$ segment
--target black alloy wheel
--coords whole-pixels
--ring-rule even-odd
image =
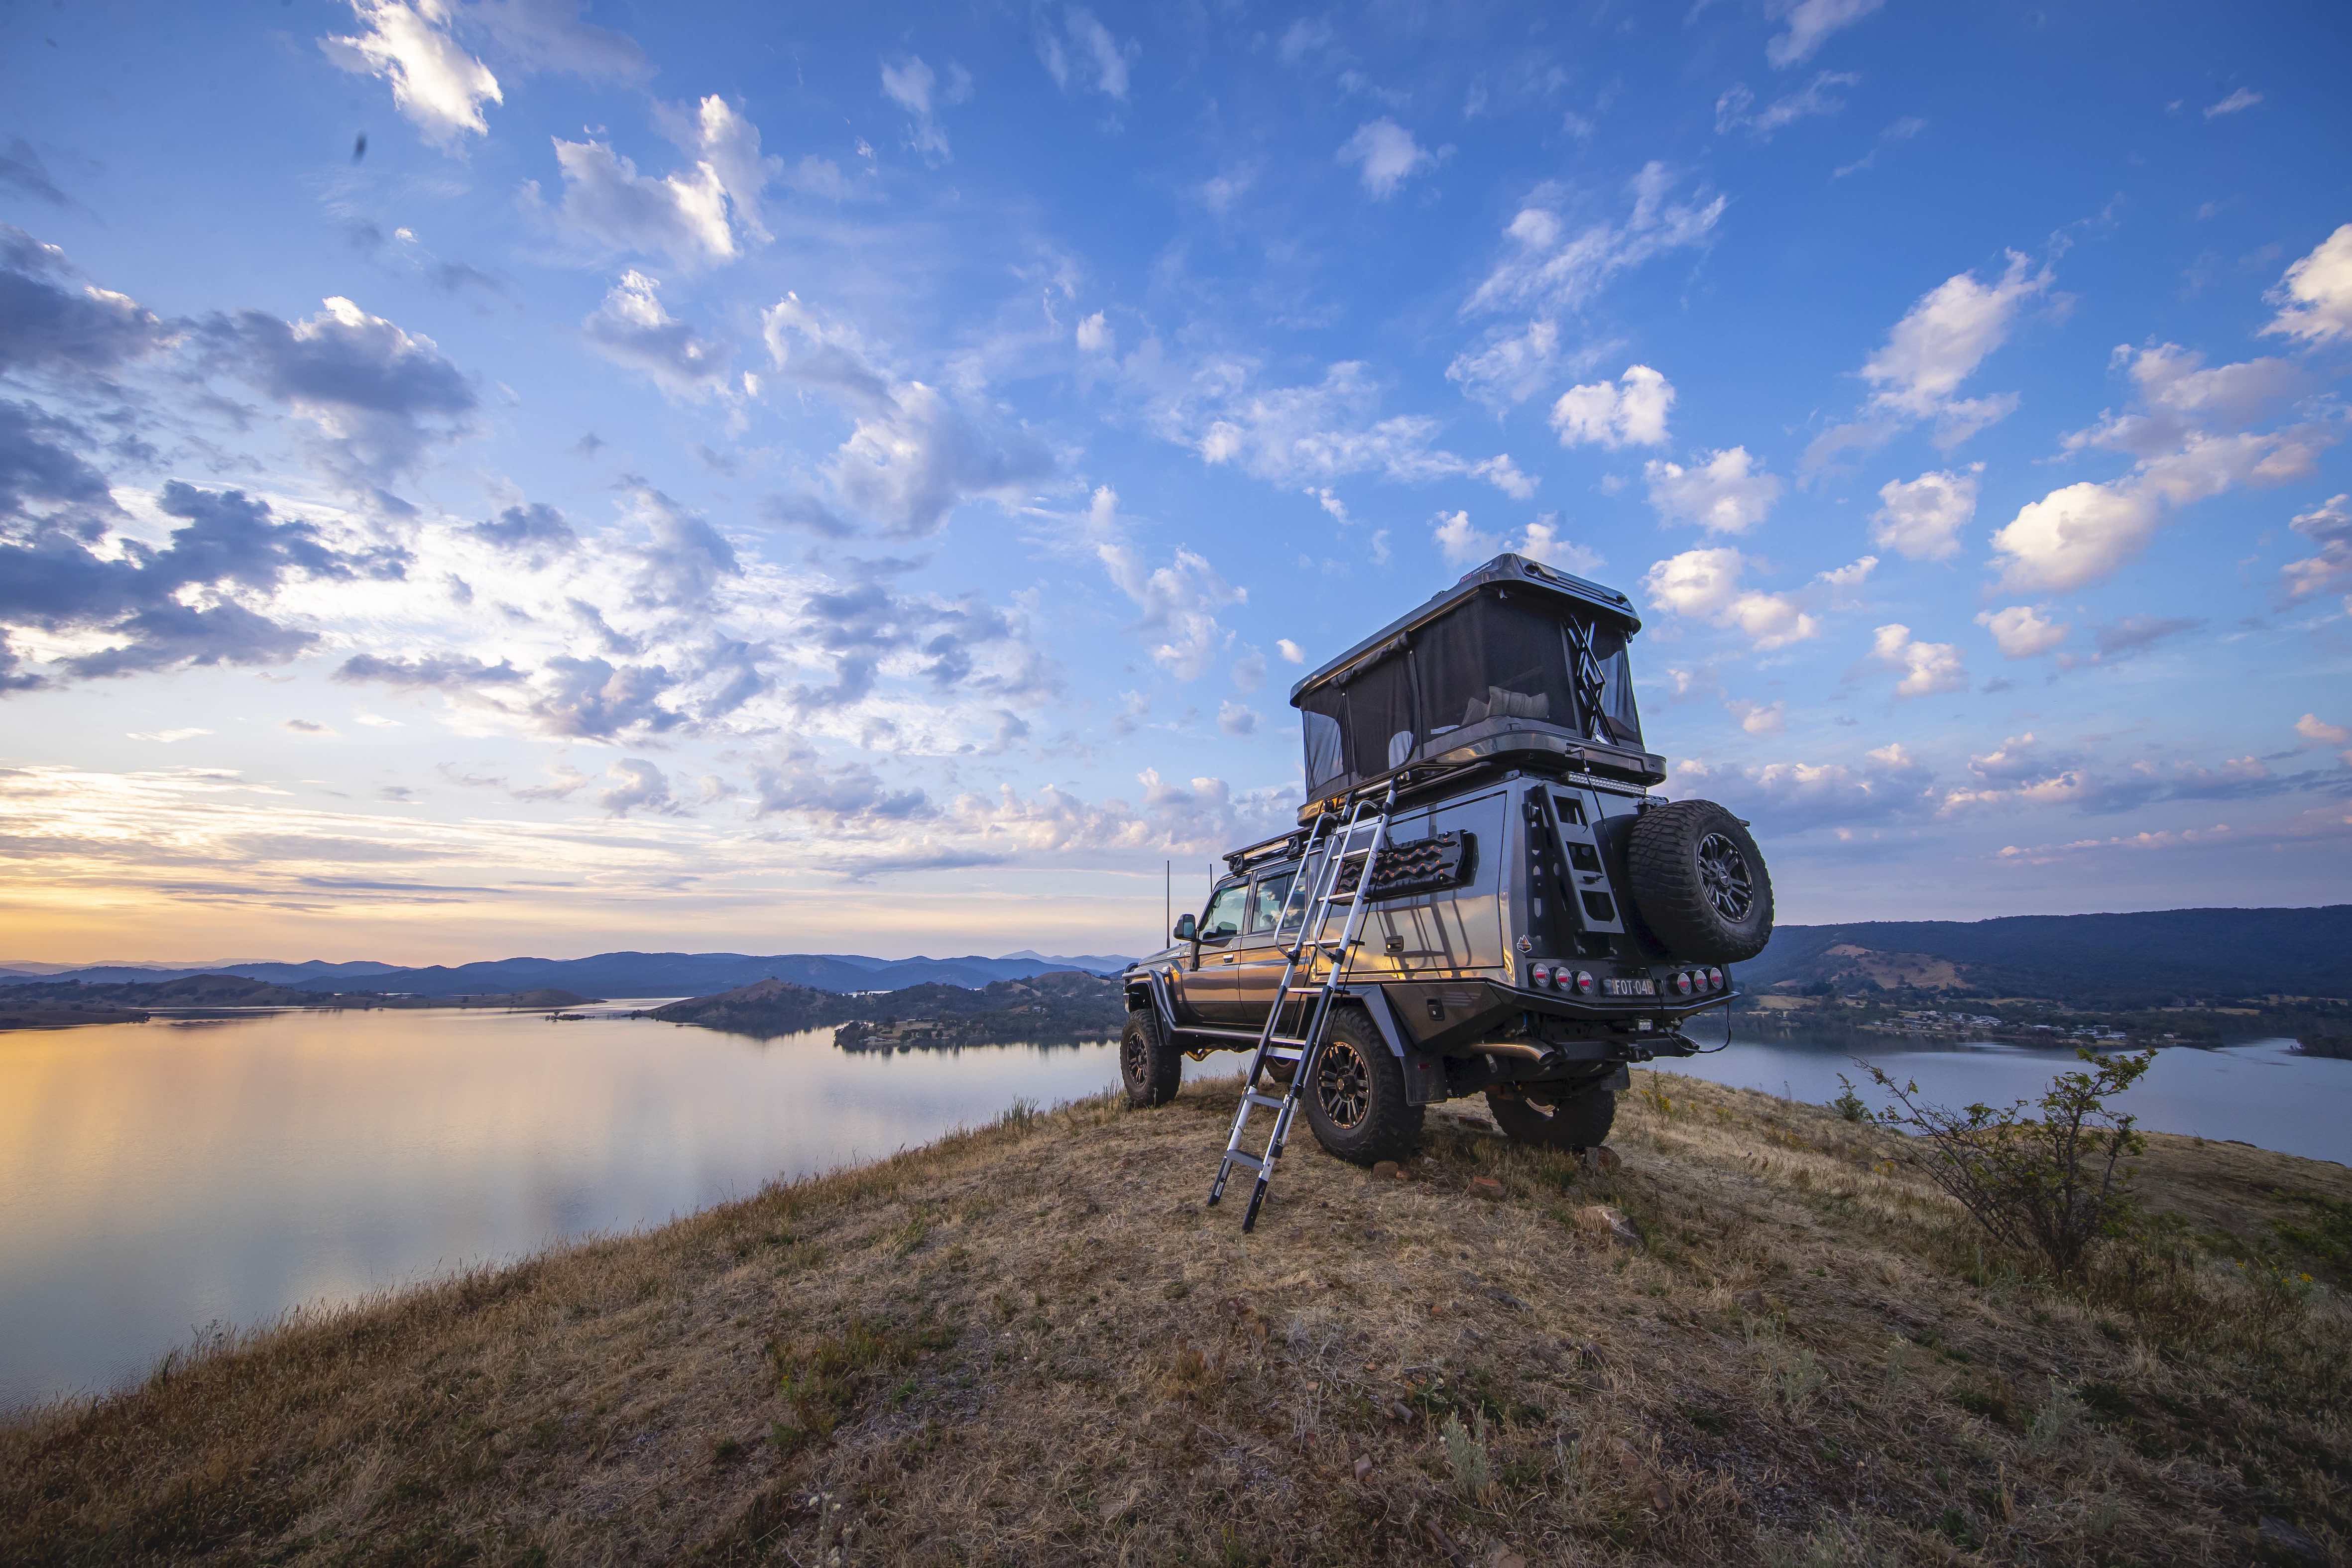
[[[1180,1086],[1182,1053],[1164,1032],[1155,1011],[1145,1009],[1129,1012],[1120,1041],[1119,1055],[1122,1081],[1130,1106],[1140,1109],[1165,1103],[1174,1098]]]
[[[1424,1107],[1409,1103],[1403,1064],[1360,1007],[1338,1009],[1329,1020],[1312,1081],[1301,1092],[1300,1107],[1318,1144],[1331,1155],[1363,1166],[1385,1159],[1403,1161],[1418,1149]]]
[[[1708,832],[1702,840],[1696,852],[1701,877],[1709,904],[1728,922],[1737,924],[1745,920],[1754,903],[1753,879],[1747,861],[1737,844],[1721,832]]]
[[[1362,1054],[1348,1040],[1334,1039],[1326,1043],[1318,1065],[1316,1092],[1325,1115],[1336,1126],[1351,1131],[1361,1124],[1369,1112],[1371,1095],[1370,1069]]]

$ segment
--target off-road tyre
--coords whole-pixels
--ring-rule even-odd
[[[1155,1012],[1148,1009],[1129,1012],[1121,1039],[1119,1056],[1122,1079],[1130,1106],[1139,1109],[1166,1103],[1176,1096],[1180,1085],[1182,1052],[1166,1035]]]
[[[1365,1013],[1351,1007],[1334,1012],[1317,1069],[1316,1082],[1307,1085],[1300,1099],[1307,1120],[1321,1147],[1337,1158],[1367,1167],[1383,1159],[1403,1161],[1418,1151],[1423,1121],[1423,1107],[1408,1103],[1402,1065]]]
[[[1617,1096],[1612,1089],[1591,1089],[1560,1098],[1554,1105],[1541,1104],[1521,1095],[1489,1089],[1486,1098],[1495,1121],[1513,1142],[1577,1153],[1603,1145],[1612,1125]]]
[[[1627,834],[1626,864],[1632,901],[1646,929],[1674,959],[1730,965],[1754,957],[1764,949],[1773,928],[1773,894],[1764,859],[1745,825],[1723,807],[1706,800],[1683,800],[1641,811]]]

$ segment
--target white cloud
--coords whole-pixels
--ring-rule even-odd
[[[2204,117],[2209,120],[2240,112],[2263,101],[2263,94],[2241,86],[2226,97],[2205,109]]]
[[[561,227],[603,249],[642,255],[663,255],[688,266],[730,260],[740,254],[729,214],[728,192],[714,165],[707,160],[658,179],[638,173],[634,162],[601,141],[571,142],[557,137],[552,141],[564,187],[561,204],[554,215]],[[536,183],[525,187],[526,201],[537,202]]]
[[[1228,700],[1220,702],[1217,716],[1218,730],[1230,737],[1245,737],[1255,733],[1260,716],[1255,710],[1246,706]]]
[[[667,778],[655,764],[640,759],[631,758],[613,762],[605,772],[612,783],[597,794],[598,805],[614,817],[625,817],[634,810],[663,815],[677,815],[682,809],[673,797]]]
[[[1416,142],[1411,131],[1387,118],[1364,123],[1337,152],[1336,161],[1343,165],[1357,165],[1363,189],[1377,201],[1391,197],[1407,179],[1436,163],[1436,157]]]
[[[1905,672],[1895,689],[1897,696],[1907,698],[1967,688],[1969,679],[1958,649],[1952,644],[1915,641],[1908,627],[1897,622],[1875,628],[1872,657]]]
[[[1167,566],[1149,568],[1127,538],[1116,492],[1107,486],[1095,490],[1082,528],[1087,541],[1116,585],[1141,612],[1139,629],[1146,632],[1151,658],[1181,680],[1191,681],[1202,675],[1233,638],[1217,618],[1223,607],[1246,602],[1246,591],[1227,583],[1204,557],[1180,546]]]
[[[2322,721],[2315,714],[2307,713],[2294,724],[2295,732],[2308,743],[2342,747],[2352,742],[2352,728]],[[2339,752],[2339,758],[2348,767],[2352,767],[2352,747]]]
[[[1981,463],[1965,472],[1930,471],[1911,481],[1890,481],[1878,490],[1882,505],[1872,518],[1872,542],[1915,560],[1945,560],[1958,553],[1958,531],[1974,517]]]
[[[1466,510],[1458,510],[1449,514],[1440,514],[1433,528],[1433,539],[1449,565],[1465,566],[1489,559],[1498,551],[1495,536],[1479,531],[1473,527]]]
[[[2332,591],[2340,586],[2352,588],[2352,495],[2337,494],[2309,511],[2295,516],[2289,526],[2319,547],[2315,555],[2284,564],[2281,569],[2289,600],[2299,600],[2315,593]]]
[[[1729,702],[1727,707],[1739,719],[1742,731],[1753,735],[1778,733],[1785,728],[1787,704],[1783,700],[1766,705],[1742,699]]]
[[[590,343],[609,359],[642,371],[672,395],[699,400],[729,391],[729,356],[723,345],[714,345],[695,334],[690,327],[669,315],[658,298],[658,281],[634,269],[626,272],[581,325]]]
[[[1558,537],[1555,515],[1546,514],[1530,523],[1517,541],[1507,541],[1474,528],[1465,509],[1439,515],[1433,526],[1433,538],[1447,564],[1458,567],[1478,564],[1505,550],[1572,571],[1589,573],[1599,569],[1602,559],[1585,546]]]
[[[1231,667],[1231,677],[1236,690],[1245,694],[1254,692],[1264,684],[1266,673],[1266,661],[1262,651],[1253,646],[1245,646]]]
[[[1112,352],[1115,347],[1115,333],[1108,322],[1105,312],[1097,311],[1078,321],[1075,335],[1076,346],[1084,353],[1097,354]]]
[[[1057,85],[1066,91],[1073,79],[1106,97],[1124,103],[1129,95],[1130,64],[1141,54],[1140,43],[1131,39],[1122,45],[1089,10],[1073,6],[1063,15],[1064,31],[1057,34],[1050,23],[1041,19],[1037,38],[1040,59]]]
[[[2023,659],[2049,652],[2064,641],[2071,628],[2049,620],[2041,607],[2021,605],[1979,613],[1975,622],[1989,629],[2004,658]]]
[[[1832,178],[1841,179],[1874,167],[1881,153],[1896,143],[1914,138],[1928,128],[1928,120],[1916,116],[1905,116],[1889,124],[1879,135],[1870,151],[1854,162],[1832,170]]]
[[[1643,588],[1650,600],[1673,613],[1701,619],[1745,633],[1760,651],[1770,651],[1817,636],[1821,622],[1792,595],[1744,588],[1740,580],[1748,563],[1736,548],[1722,547],[1687,551],[1655,563],[1643,578]]]
[[[1665,376],[1649,366],[1635,363],[1627,369],[1615,385],[1603,382],[1572,387],[1556,401],[1549,418],[1563,447],[1583,443],[1601,444],[1613,450],[1628,444],[1660,445],[1665,443],[1667,417],[1677,395]]]
[[[2028,257],[2011,251],[2002,278],[1988,286],[1970,273],[1956,275],[1921,297],[1891,330],[1887,342],[1865,362],[1861,374],[1876,389],[1873,403],[1883,409],[1912,418],[1935,417],[1958,406],[1952,400],[1960,383],[2003,341],[2026,302],[2047,290],[2053,277],[2047,267],[2030,274]]]
[[[1767,12],[1784,21],[1784,29],[1767,42],[1767,58],[1775,68],[1783,68],[1809,58],[1831,35],[1862,20],[1879,8],[1885,0],[1778,0]]]
[[[2158,522],[2156,498],[2144,491],[2082,481],[2061,488],[2022,507],[2013,520],[1992,536],[2004,587],[2063,591],[2075,589],[2103,579],[2144,548]]]
[[[2280,284],[2265,297],[2280,308],[2275,318],[2262,329],[2264,333],[2284,335],[2313,345],[2352,336],[2352,224],[2345,224],[2288,268]]]
[[[127,737],[135,740],[170,745],[189,739],[211,736],[216,732],[208,728],[187,727],[148,732],[126,732]]]
[[[948,394],[919,381],[898,379],[874,365],[856,331],[824,319],[792,292],[762,315],[763,334],[773,363],[785,378],[823,390],[856,412],[855,427],[824,471],[843,499],[897,537],[918,537],[936,531],[958,505],[981,497],[1010,503],[1054,470],[1052,457],[1026,433],[984,424]]]
[[[2314,439],[2298,431],[2267,434],[2213,436],[2191,433],[2179,450],[2143,461],[2130,476],[2108,483],[2077,482],[2026,505],[1992,539],[2002,586],[2018,591],[2070,591],[2103,580],[2141,551],[2163,520],[2164,510],[2210,497],[2239,483],[2275,484],[2309,475],[2315,454]]]
[[[1561,361],[1559,324],[1543,317],[1529,320],[1523,330],[1491,332],[1480,349],[1458,353],[1446,369],[1447,379],[1462,384],[1467,393],[1499,409],[1514,406],[1539,392],[1551,380]]]
[[[1331,365],[1320,384],[1245,392],[1246,368],[1223,364],[1200,379],[1212,385],[1213,412],[1203,416],[1177,402],[1164,406],[1157,415],[1165,434],[1191,446],[1210,465],[1234,464],[1261,479],[1308,493],[1349,475],[1373,473],[1401,483],[1419,484],[1453,476],[1477,477],[1523,499],[1535,485],[1505,455],[1474,462],[1434,444],[1441,423],[1424,414],[1376,418],[1381,391],[1364,362],[1345,361]]]
[[[1767,140],[1777,131],[1802,119],[1835,114],[1844,108],[1844,100],[1835,95],[1835,89],[1859,84],[1861,78],[1853,73],[1821,72],[1805,87],[1757,110],[1754,92],[1743,84],[1736,83],[1719,97],[1716,105],[1716,129],[1718,136],[1741,129],[1759,141]]]
[[[1586,545],[1560,538],[1555,514],[1545,514],[1528,524],[1521,539],[1510,549],[1526,558],[1573,572],[1587,575],[1599,571],[1604,559]]]
[[[912,116],[908,131],[908,146],[933,165],[946,162],[951,156],[950,142],[937,118],[938,110],[962,102],[971,98],[972,84],[970,73],[961,65],[950,63],[945,80],[919,56],[910,56],[897,64],[883,60],[879,70],[883,95]]]
[[[1563,185],[1538,185],[1505,229],[1509,249],[1462,306],[1465,317],[1497,310],[1530,308],[1553,319],[1571,314],[1591,300],[1616,274],[1672,250],[1699,246],[1707,240],[1727,207],[1726,198],[1698,189],[1685,201],[1672,200],[1675,178],[1663,162],[1651,162],[1626,182],[1632,206],[1622,223],[1598,222],[1572,231],[1564,214],[1571,196]]]
[[[428,140],[450,149],[465,135],[488,133],[480,105],[503,99],[495,74],[451,38],[451,12],[445,0],[352,0],[352,9],[367,30],[358,35],[326,37],[320,44],[330,58],[343,70],[381,78],[391,83],[397,110],[419,127]]]
[[[1664,519],[1696,525],[1711,533],[1744,533],[1762,521],[1784,488],[1780,478],[1758,469],[1743,445],[1711,453],[1704,463],[1690,468],[1655,458],[1644,465],[1651,505]]]
[[[1288,638],[1283,638],[1276,641],[1277,651],[1285,661],[1293,664],[1304,664],[1306,653],[1298,643]]]

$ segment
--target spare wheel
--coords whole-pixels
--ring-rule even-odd
[[[1752,958],[1764,949],[1774,925],[1772,890],[1764,860],[1746,825],[1719,804],[1704,800],[1681,800],[1641,812],[1628,833],[1626,862],[1633,901],[1644,924],[1674,958],[1727,965]]]

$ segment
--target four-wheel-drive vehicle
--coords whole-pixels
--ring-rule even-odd
[[[1230,852],[1202,911],[1178,920],[1174,945],[1128,968],[1121,1071],[1131,1102],[1150,1106],[1174,1095],[1184,1055],[1252,1051],[1249,1083],[1215,1192],[1233,1164],[1258,1170],[1259,1197],[1296,1106],[1329,1153],[1364,1165],[1412,1152],[1428,1103],[1483,1092],[1505,1133],[1519,1140],[1580,1150],[1605,1141],[1628,1063],[1694,1052],[1684,1022],[1737,994],[1726,967],[1758,955],[1772,929],[1771,885],[1748,825],[1715,803],[1651,795],[1666,776],[1663,758],[1643,748],[1626,648],[1641,624],[1623,594],[1506,553],[1305,676],[1290,694],[1304,720],[1307,797],[1295,831]],[[1255,1104],[1280,1113],[1265,1156],[1241,1152],[1242,1128]]]

